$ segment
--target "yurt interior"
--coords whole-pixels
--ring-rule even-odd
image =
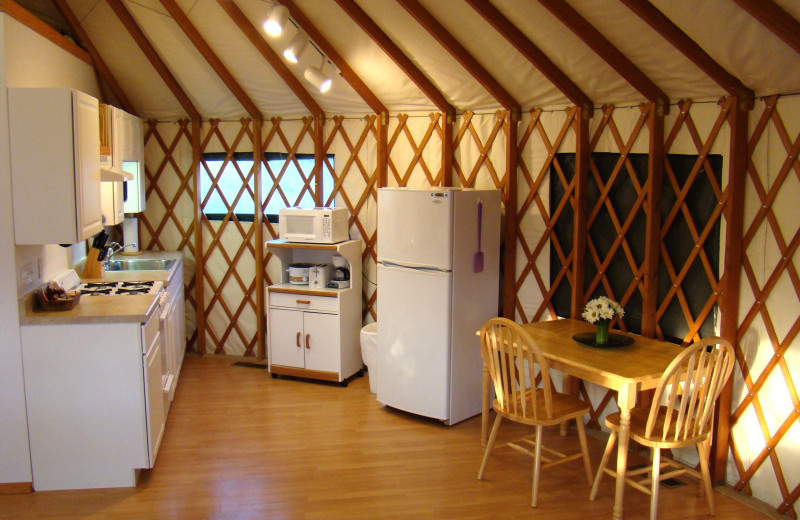
[[[0,519],[527,518],[797,519],[800,508],[800,337],[800,100],[800,3],[796,0],[0,0],[0,324]]]

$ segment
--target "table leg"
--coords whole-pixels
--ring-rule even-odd
[[[620,409],[620,427],[618,439],[618,450],[616,476],[616,482],[615,501],[613,511],[613,520],[621,520],[622,518],[624,492],[630,429],[631,411],[634,407],[636,402],[636,384],[628,384],[620,388],[618,392],[618,405]]]
[[[482,406],[481,429],[481,445],[485,448],[487,441],[489,419],[491,384],[488,369],[485,362],[483,363],[482,386]]]
[[[562,374],[562,393],[573,396],[578,397],[579,391],[580,379],[566,374]],[[559,429],[560,436],[565,437],[567,434],[570,421],[565,421],[560,424]]]

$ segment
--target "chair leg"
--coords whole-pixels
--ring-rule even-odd
[[[660,482],[660,462],[661,450],[657,447],[653,447],[652,450],[651,496],[650,515],[650,520],[656,520],[657,514],[658,495]]]
[[[535,456],[532,489],[532,498],[531,507],[535,508],[537,504],[538,488],[541,462],[542,426],[536,426],[536,437]]]
[[[586,475],[587,477],[587,481],[591,486],[593,479],[593,474],[592,474],[590,457],[586,440],[585,429],[581,416],[575,419],[578,432]]]
[[[489,456],[493,448],[502,419],[502,416],[498,414],[496,417],[490,436],[486,446],[484,454],[477,478],[480,480],[482,480],[486,467],[488,463]]]
[[[604,470],[607,465],[616,440],[617,434],[616,432],[612,430],[600,463],[590,495],[590,500],[594,500],[596,496],[600,482],[604,473]]]
[[[698,452],[706,497],[710,515],[715,516],[714,502],[708,462],[710,451],[709,447],[710,437],[705,441],[697,445]]]

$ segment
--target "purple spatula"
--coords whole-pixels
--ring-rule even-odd
[[[478,204],[477,214],[478,222],[477,230],[478,246],[478,250],[474,258],[473,272],[478,273],[483,272],[484,266],[484,255],[481,249],[482,221],[482,201],[479,201]]]

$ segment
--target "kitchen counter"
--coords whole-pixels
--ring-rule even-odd
[[[119,323],[123,322],[144,323],[157,307],[157,295],[113,295],[100,297],[83,295],[76,308],[66,311],[42,311],[34,309],[33,294],[28,294],[20,303],[20,325],[103,323]],[[163,281],[166,287],[183,262],[183,252],[146,251],[139,255],[115,255],[117,259],[129,258],[146,259],[176,259],[175,263],[170,270],[138,271],[122,271],[106,272],[102,278],[92,278],[80,279],[83,282],[120,281]],[[79,273],[83,265],[78,265],[74,267]]]

